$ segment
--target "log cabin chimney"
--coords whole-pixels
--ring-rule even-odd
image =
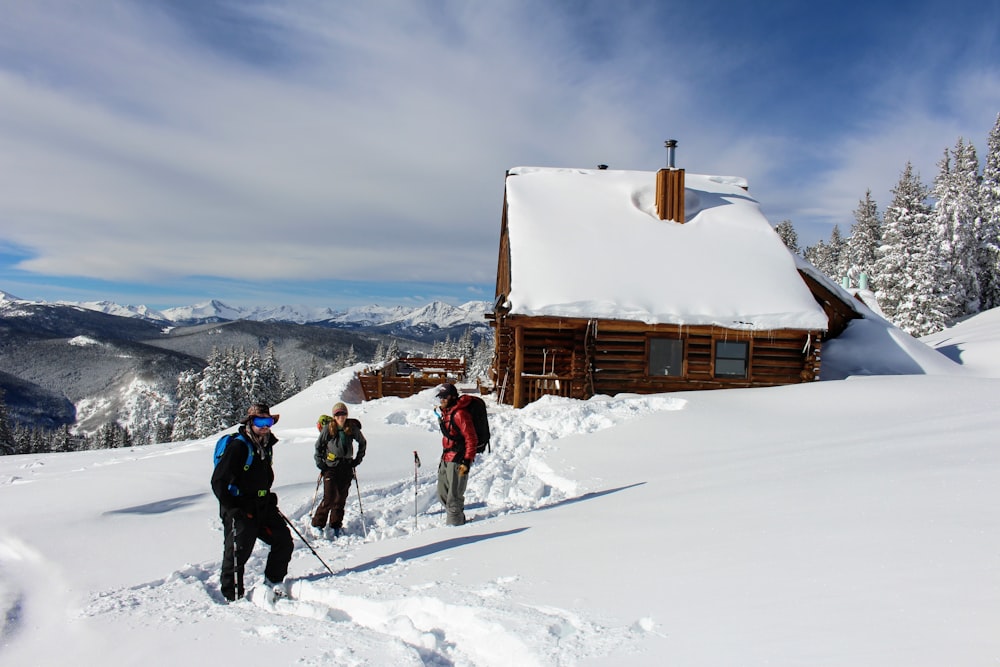
[[[677,144],[677,140],[668,140],[664,142],[667,149],[667,162],[666,167],[670,169],[675,168],[675,151]]]
[[[658,171],[656,177],[656,206],[659,219],[664,220],[670,220],[680,223],[684,223],[684,169],[676,169],[675,164],[675,151],[677,144],[677,140],[668,140],[664,142],[667,149],[667,167]]]

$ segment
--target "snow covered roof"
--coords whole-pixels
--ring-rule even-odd
[[[659,220],[655,205],[655,172],[519,167],[510,170],[506,182],[507,220],[510,248],[510,314],[614,319],[759,330],[792,328],[826,330],[829,320],[797,272],[795,261],[762,213],[757,202],[743,189],[743,179],[690,174],[685,175],[685,224]]]

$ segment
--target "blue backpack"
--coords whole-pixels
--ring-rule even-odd
[[[247,457],[242,470],[248,471],[253,461],[254,450],[252,446],[240,433],[223,435],[217,442],[214,453],[214,463],[217,467],[229,442],[233,439],[237,439],[245,443],[247,448]],[[228,489],[233,496],[239,496],[239,489],[234,485],[230,483]]]

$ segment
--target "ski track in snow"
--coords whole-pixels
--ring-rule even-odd
[[[533,665],[572,664],[584,658],[605,655],[653,630],[642,618],[625,627],[610,627],[565,610],[548,607],[528,607],[510,598],[507,585],[518,580],[516,575],[501,577],[476,591],[447,581],[407,587],[395,581],[411,566],[404,560],[387,558],[360,569],[288,579],[292,598],[269,602],[253,584],[253,574],[262,572],[267,551],[259,544],[247,565],[248,598],[226,605],[219,591],[218,561],[187,566],[161,580],[95,595],[80,613],[83,617],[108,617],[114,626],[181,626],[199,618],[225,621],[235,614],[248,633],[265,642],[294,642],[312,652],[296,661],[296,665],[361,664],[374,646],[390,665]],[[512,408],[490,404],[492,451],[478,459],[466,495],[478,527],[480,522],[561,502],[579,495],[577,482],[557,476],[542,460],[548,443],[569,436],[594,432],[649,412],[683,409],[684,400],[655,396],[620,396],[579,401],[548,396],[513,414]],[[346,535],[334,543],[309,539],[316,551],[337,571],[335,557],[343,561],[355,545],[410,535],[415,532],[413,479],[407,479],[363,492],[365,529],[357,516],[345,523]],[[0,637],[16,631],[22,602],[11,579],[0,574],[0,614],[6,614]],[[440,514],[436,493],[436,461],[419,475],[418,518]],[[438,431],[434,411],[420,409],[390,412],[385,423]],[[312,496],[287,514],[301,534],[307,536]],[[293,535],[297,546],[292,562],[311,559],[308,569],[315,570],[315,556]]]

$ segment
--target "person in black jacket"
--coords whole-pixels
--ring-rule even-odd
[[[270,414],[269,405],[257,403],[251,406],[237,433],[230,436],[212,476],[211,486],[220,504],[220,516],[223,522],[224,548],[221,569],[221,591],[226,600],[233,601],[244,596],[244,567],[251,554],[257,539],[271,545],[264,572],[267,595],[284,594],[283,583],[293,551],[291,534],[278,508],[276,495],[270,490],[273,482],[272,451],[277,439],[270,430],[280,416]],[[253,456],[247,465],[250,449]]]
[[[320,537],[327,523],[334,537],[341,536],[346,502],[349,496],[351,481],[354,476],[354,468],[360,465],[366,453],[367,442],[362,432],[360,420],[348,418],[348,408],[343,402],[337,402],[332,409],[333,419],[325,424],[315,444],[314,460],[320,472],[323,482],[323,498],[313,515],[311,523],[314,536]],[[356,441],[357,451],[353,446]]]

